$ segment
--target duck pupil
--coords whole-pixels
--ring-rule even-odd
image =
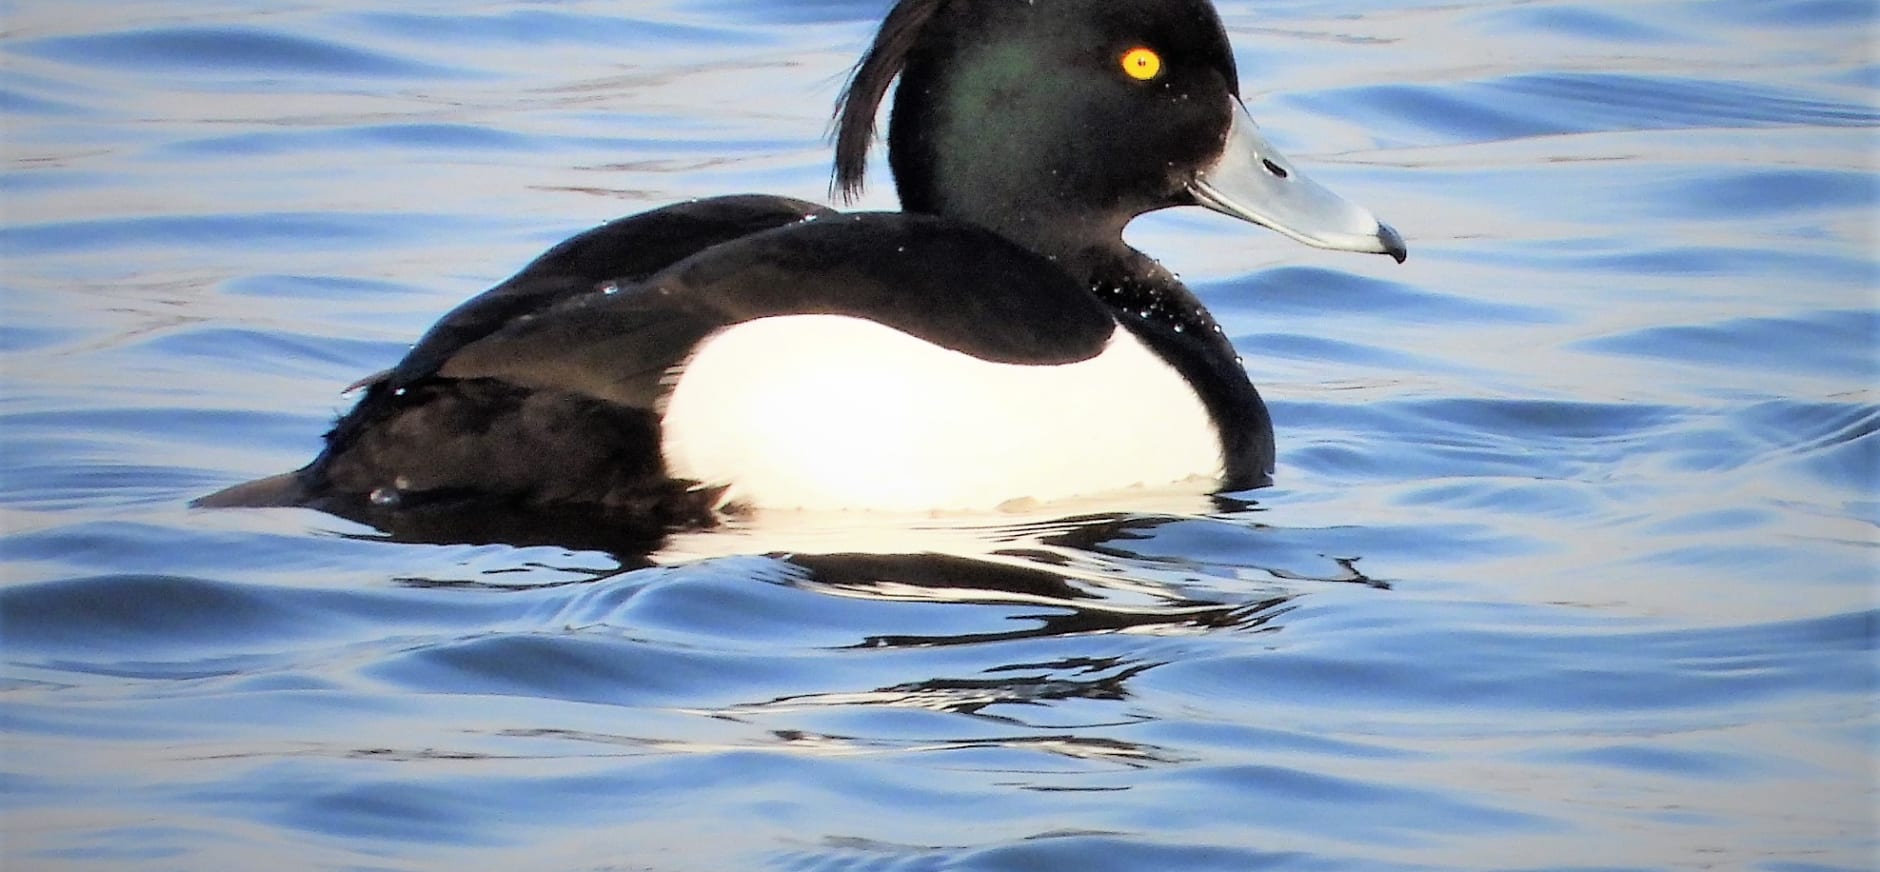
[[[1262,163],[1267,170],[1274,175],[1280,178],[1286,178],[1290,175],[1286,170],[1268,159],[1263,158]]]

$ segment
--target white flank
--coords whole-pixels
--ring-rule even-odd
[[[726,500],[775,509],[986,510],[1017,500],[1045,501],[1220,475],[1220,442],[1205,408],[1182,377],[1120,326],[1102,354],[1062,367],[997,364],[936,346],[867,319],[834,315],[774,316],[735,325],[705,340],[680,372],[663,414],[665,456],[673,475],[731,487]]]

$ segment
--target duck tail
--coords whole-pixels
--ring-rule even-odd
[[[271,476],[235,485],[195,499],[189,505],[198,508],[275,507],[304,505],[311,494],[300,472],[296,471]]]

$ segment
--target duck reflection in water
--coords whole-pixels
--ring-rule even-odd
[[[698,712],[760,727],[774,719],[800,725],[804,709],[872,707],[924,710],[969,716],[990,723],[991,732],[933,740],[936,748],[1013,747],[1135,767],[1177,762],[1174,753],[1150,743],[1068,729],[1082,702],[1113,703],[1132,697],[1131,683],[1166,663],[1143,638],[1193,639],[1283,632],[1284,619],[1298,595],[1330,585],[1387,586],[1357,570],[1355,559],[1326,557],[1280,530],[1262,565],[1239,565],[1229,575],[1184,575],[1167,557],[1168,541],[1221,532],[1257,536],[1251,507],[1242,505],[1240,518],[1100,513],[993,527],[916,530],[904,542],[926,541],[934,550],[882,554],[880,541],[854,543],[874,550],[813,552],[772,550],[760,557],[728,545],[715,559],[685,548],[721,542],[723,535],[702,533],[676,544],[679,559],[670,572],[607,571],[580,582],[554,619],[594,636],[613,624],[633,637],[643,634],[637,597],[663,585],[672,596],[699,603],[728,599],[728,615],[781,606],[777,619],[793,627],[800,647],[806,621],[824,620],[824,649],[883,652],[865,659],[878,682],[727,702]],[[804,753],[856,754],[858,739],[791,728],[775,738]],[[793,541],[787,531],[774,541],[754,530],[737,538],[740,546]],[[960,654],[897,658],[895,650],[960,648]],[[1104,705],[1103,724],[1129,724],[1136,717]],[[724,616],[680,610],[713,627]],[[647,613],[658,613],[673,601],[654,597]],[[792,592],[751,593],[753,586],[774,585]],[[593,741],[633,743],[632,736],[601,736]],[[800,607],[820,617],[808,620],[794,611]]]
[[[867,612],[833,619],[834,647],[869,650],[971,648],[976,665],[962,674],[906,676],[892,683],[737,702],[711,712],[733,720],[760,720],[771,710],[872,705],[942,711],[1019,724],[1024,711],[1063,711],[1046,703],[1125,700],[1130,682],[1163,663],[1137,655],[1140,644],[1115,642],[1120,635],[1180,637],[1280,632],[1294,598],[1327,585],[1389,586],[1358,571],[1355,558],[1330,558],[1282,540],[1260,558],[1269,565],[1241,565],[1229,576],[1192,576],[1173,571],[1155,538],[1188,525],[1225,525],[1244,535],[1255,525],[1242,519],[1101,513],[999,527],[915,530],[905,542],[927,541],[935,550],[883,553],[878,543],[858,543],[877,550],[812,552],[775,550],[758,557],[729,546],[721,558],[681,552],[676,575],[636,573],[626,566],[574,584],[591,586],[592,611],[575,606],[559,619],[583,626],[625,620],[619,608],[650,584],[714,584],[735,575],[735,585],[771,584],[840,599],[932,606],[944,611],[908,613],[899,608],[873,615],[909,625],[905,632],[866,632],[854,629],[875,624]],[[1053,752],[1153,763],[1158,749],[1137,743],[1075,737]],[[998,663],[1000,651],[1034,658],[1042,641],[1057,653],[1049,659]],[[1028,732],[1009,738],[976,740],[980,744],[1054,742]],[[406,584],[465,586],[463,581],[438,582],[406,579]],[[716,542],[720,537],[699,533],[692,543]],[[684,594],[694,598],[714,596],[709,588]],[[762,536],[739,541],[763,550]],[[809,606],[822,613],[837,607]]]

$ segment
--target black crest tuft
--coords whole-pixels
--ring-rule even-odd
[[[871,47],[856,66],[850,79],[838,100],[835,114],[836,130],[836,158],[832,194],[839,192],[845,202],[852,202],[863,190],[867,153],[875,134],[875,120],[879,106],[893,80],[899,75],[924,26],[947,0],[901,0],[888,14]]]

